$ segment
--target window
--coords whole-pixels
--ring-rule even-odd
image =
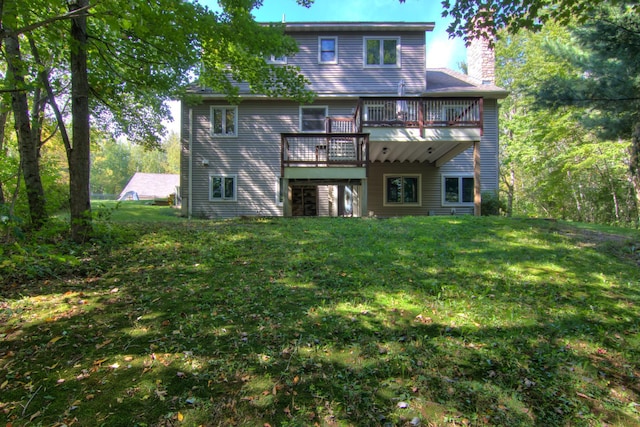
[[[474,200],[474,178],[469,176],[443,176],[443,205],[460,204],[473,204]]]
[[[328,107],[324,106],[302,106],[300,109],[300,130],[303,132],[325,132],[325,119],[328,114]]]
[[[321,64],[338,64],[338,42],[337,37],[319,37],[318,42],[318,62]]]
[[[287,64],[287,58],[288,57],[284,56],[266,55],[265,59],[268,64],[280,64],[282,65]]]
[[[364,37],[364,63],[366,67],[400,67],[400,38],[368,38]]]
[[[211,135],[219,137],[233,137],[237,136],[237,107],[227,106],[211,106]]]
[[[210,175],[209,179],[210,185],[210,201],[235,201],[237,188],[236,181],[237,180],[235,175],[224,176],[222,175]]]
[[[384,175],[385,186],[384,189],[384,205],[406,205],[419,206],[421,202],[420,195],[420,187],[421,175]]]

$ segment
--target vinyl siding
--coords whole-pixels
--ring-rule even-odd
[[[276,199],[276,185],[280,176],[280,167],[281,133],[299,132],[299,104],[291,101],[271,100],[241,102],[238,106],[238,137],[214,137],[210,135],[210,109],[212,105],[225,105],[216,101],[183,108],[182,134],[183,154],[181,161],[181,186],[186,196],[188,192],[189,160],[188,146],[189,124],[189,108],[192,109],[193,125],[192,180],[192,213],[193,217],[222,218],[246,215],[251,216],[259,215],[274,216],[282,215],[282,206],[278,206]],[[237,199],[233,201],[209,201],[209,178],[210,174],[221,175],[236,175]],[[356,101],[334,101],[326,102],[319,100],[314,105],[328,105],[329,114],[335,116],[344,116],[351,115]],[[324,216],[329,215],[328,194],[328,187],[319,187],[318,214]],[[188,195],[183,200],[183,214],[188,215]],[[202,165],[205,159],[209,162],[208,166]]]
[[[295,34],[295,38],[298,44],[299,52],[294,56],[288,58],[288,64],[298,66],[303,75],[311,82],[310,88],[320,95],[325,94],[351,94],[396,95],[398,90],[398,82],[403,78],[406,83],[405,91],[407,95],[422,93],[425,89],[426,72],[425,67],[425,32],[379,33],[368,34],[345,32],[343,33],[327,33],[321,35],[338,37],[338,64],[318,64],[318,34]],[[364,68],[363,42],[365,36],[369,37],[400,38],[401,48],[401,68],[396,68],[381,67],[377,68]]]
[[[484,99],[484,128],[480,143],[481,192],[498,190],[499,174],[498,141],[498,108],[496,99]],[[441,175],[473,174],[473,148],[470,148],[440,168]]]
[[[193,107],[193,216],[208,218],[262,215],[282,215],[282,207],[277,205],[275,197],[276,184],[280,175],[280,133],[299,131],[299,104],[287,101],[245,101],[238,105],[238,138],[218,138],[210,136],[210,106],[220,103],[205,103]],[[469,149],[439,169],[430,164],[410,163],[375,163],[370,166],[368,182],[368,212],[377,216],[420,215],[436,214],[447,215],[452,212],[452,206],[442,206],[442,175],[473,175],[473,150]],[[480,143],[481,157],[481,184],[483,192],[498,189],[498,163],[497,104],[495,100],[485,100],[485,129]],[[384,174],[421,174],[421,206],[384,206],[383,199]],[[209,201],[209,178],[210,174],[237,175],[237,201]],[[183,213],[187,214],[188,200],[188,107],[183,112],[183,154],[181,169],[181,186],[186,196],[183,200]],[[347,116],[352,114],[356,102],[318,100],[315,105],[326,105],[331,116]],[[323,216],[330,215],[327,189],[320,187],[319,192],[318,214]],[[455,214],[473,213],[473,206],[455,206]],[[204,158],[210,162],[208,166],[201,165]]]

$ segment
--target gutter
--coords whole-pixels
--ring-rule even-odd
[[[192,219],[192,198],[193,188],[192,184],[193,174],[193,155],[192,151],[193,147],[193,110],[191,107],[189,110],[188,123],[188,148],[189,152],[188,177],[188,219]]]

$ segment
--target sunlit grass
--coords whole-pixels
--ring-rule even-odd
[[[95,425],[118,426],[203,425],[422,425],[429,426],[476,425],[639,425],[637,378],[640,374],[639,274],[634,246],[640,241],[637,234],[587,229],[588,235],[572,225],[546,221],[464,217],[375,219],[318,218],[314,219],[269,218],[216,221],[177,221],[169,226],[130,221],[115,215],[147,206],[136,204],[116,209],[103,224],[107,235],[86,247],[22,248],[18,258],[7,258],[17,268],[2,274],[0,312],[0,419],[12,425]],[[31,261],[29,268],[16,264]]]

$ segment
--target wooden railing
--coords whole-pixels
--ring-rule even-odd
[[[302,166],[323,167],[331,166],[346,167],[366,167],[369,158],[368,153],[369,147],[368,134],[348,132],[344,133],[289,133],[281,134],[281,153],[282,167]]]
[[[426,98],[404,97],[385,97],[383,98],[361,98],[355,112],[354,123],[358,124],[360,132],[365,127],[397,127],[420,128],[447,127],[482,127],[483,117],[483,98]]]

